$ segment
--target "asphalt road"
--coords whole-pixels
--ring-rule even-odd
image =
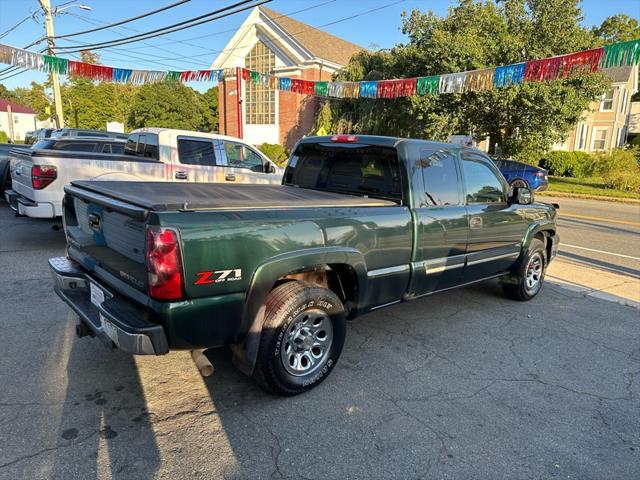
[[[640,204],[627,204],[612,202],[540,196],[539,201],[560,204],[558,228],[561,239],[560,254],[561,258],[574,262],[593,266],[614,272],[640,278]]]
[[[45,259],[64,252],[63,235],[51,229],[54,223],[13,217],[4,203],[0,205],[0,327],[0,479],[142,479],[217,478],[248,479],[285,478],[330,479],[529,479],[554,478],[634,480],[640,478],[640,317],[638,309],[587,297],[548,282],[540,296],[527,304],[507,301],[494,281],[377,311],[350,323],[342,359],[326,382],[307,394],[292,398],[271,397],[234,369],[225,349],[210,353],[217,373],[205,381],[199,376],[187,352],[176,352],[163,357],[135,357],[107,350],[95,341],[73,338],[74,315],[53,293]]]

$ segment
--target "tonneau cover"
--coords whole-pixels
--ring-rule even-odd
[[[101,195],[107,196],[152,211],[223,209],[297,208],[331,206],[357,207],[364,206],[385,206],[396,205],[392,201],[313,190],[284,185],[229,184],[208,183],[103,181],[73,181],[72,185]]]

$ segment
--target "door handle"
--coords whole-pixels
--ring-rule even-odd
[[[225,176],[225,180],[228,181],[236,181],[236,177],[235,174],[226,174]]]
[[[469,226],[471,229],[475,229],[482,228],[483,224],[483,222],[482,217],[471,217],[469,221]]]
[[[175,179],[186,180],[188,177],[186,172],[184,171],[176,171],[174,177],[175,175]]]

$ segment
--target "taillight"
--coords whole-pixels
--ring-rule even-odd
[[[35,190],[39,190],[43,189],[53,182],[57,177],[57,169],[55,166],[41,165],[33,165],[31,169],[31,173],[32,185]]]
[[[160,227],[148,227],[146,231],[146,258],[148,273],[148,292],[151,297],[158,300],[176,300],[183,297],[183,285],[181,259],[177,233],[173,230]]]
[[[541,172],[539,171],[535,173],[535,176],[540,177],[544,177],[546,176],[546,172]]]
[[[357,142],[358,139],[356,135],[333,135],[331,139],[332,142],[341,143],[348,143]]]

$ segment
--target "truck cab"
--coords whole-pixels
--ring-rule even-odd
[[[524,302],[540,293],[546,268],[558,250],[555,207],[535,202],[528,188],[511,188],[484,152],[445,143],[377,136],[336,135],[304,138],[293,149],[281,185],[200,184],[177,182],[74,182],[66,188],[64,216],[69,257],[50,259],[57,294],[80,316],[80,329],[134,354],[160,354],[173,350],[232,346],[235,364],[269,390],[285,395],[299,394],[322,382],[338,361],[346,333],[345,321],[374,310],[488,279],[499,278],[507,297]],[[198,160],[227,147],[209,141],[204,156],[199,145],[183,144]]]

